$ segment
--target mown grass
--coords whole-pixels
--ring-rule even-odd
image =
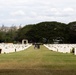
[[[0,75],[76,75],[76,56],[72,54],[67,54],[55,52],[49,50],[43,46],[42,45],[40,49],[34,49],[34,48],[32,45],[31,47],[23,51],[18,52],[14,53],[6,54],[1,54],[0,57]]]

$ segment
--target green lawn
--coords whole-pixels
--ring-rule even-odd
[[[14,53],[6,54],[1,54],[0,57],[0,75],[76,75],[76,56],[72,54],[67,54],[55,52],[49,50],[43,46],[42,45],[40,49],[34,49],[34,48],[32,45],[31,47],[23,51]]]

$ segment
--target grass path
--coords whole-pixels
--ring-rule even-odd
[[[5,54],[1,54],[0,57],[0,75],[76,75],[76,56],[72,54],[66,54],[55,52],[49,50],[43,46],[40,47],[40,49],[34,49],[34,48],[32,45],[31,47],[23,51],[15,53]]]

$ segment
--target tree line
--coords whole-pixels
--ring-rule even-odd
[[[9,42],[18,43],[22,43],[20,42],[24,39],[26,39],[31,43],[35,42],[44,43],[55,43],[53,42],[58,41],[60,43],[76,43],[76,22],[71,22],[67,24],[59,22],[53,21],[51,22],[42,22],[35,24],[26,25],[23,27],[17,30],[16,28],[13,28],[7,31],[8,32],[4,31],[0,31],[0,42]]]

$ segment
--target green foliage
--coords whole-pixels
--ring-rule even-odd
[[[26,34],[32,29],[33,25],[27,25],[17,31],[16,41],[17,40],[18,41],[22,41],[24,39],[28,39],[29,41],[29,38]]]
[[[69,28],[69,41],[72,43],[76,43],[76,22],[72,22],[68,24]]]
[[[53,39],[55,39],[59,37],[62,38],[63,42],[67,41],[68,36],[67,38],[66,33],[68,33],[67,26],[66,24],[58,22],[43,22],[36,24],[31,26],[31,25],[26,26],[19,31],[18,35],[21,36],[20,40],[24,39],[25,38],[29,40],[29,41],[36,42],[43,42],[44,43],[43,39],[45,38],[46,39],[46,43],[49,43],[47,42],[52,43],[53,41]],[[27,27],[28,27],[28,28],[27,29]],[[30,27],[31,27],[31,28],[30,29]]]
[[[48,43],[53,43],[55,39],[56,40],[59,40],[59,43],[76,43],[76,22],[72,22],[68,24],[66,24],[58,22],[53,21],[51,22],[43,22],[36,24],[25,25],[24,27],[17,30],[16,31],[15,27],[11,28],[10,30],[6,32],[2,31],[0,31],[0,42],[16,42],[14,43],[19,42],[20,42],[24,39],[28,39],[29,42],[33,42]],[[44,40],[45,39],[47,40]]]
[[[7,31],[0,31],[0,43],[3,42],[14,42],[15,38],[17,34],[16,32],[18,31],[15,29],[10,29],[10,30],[6,32]]]

